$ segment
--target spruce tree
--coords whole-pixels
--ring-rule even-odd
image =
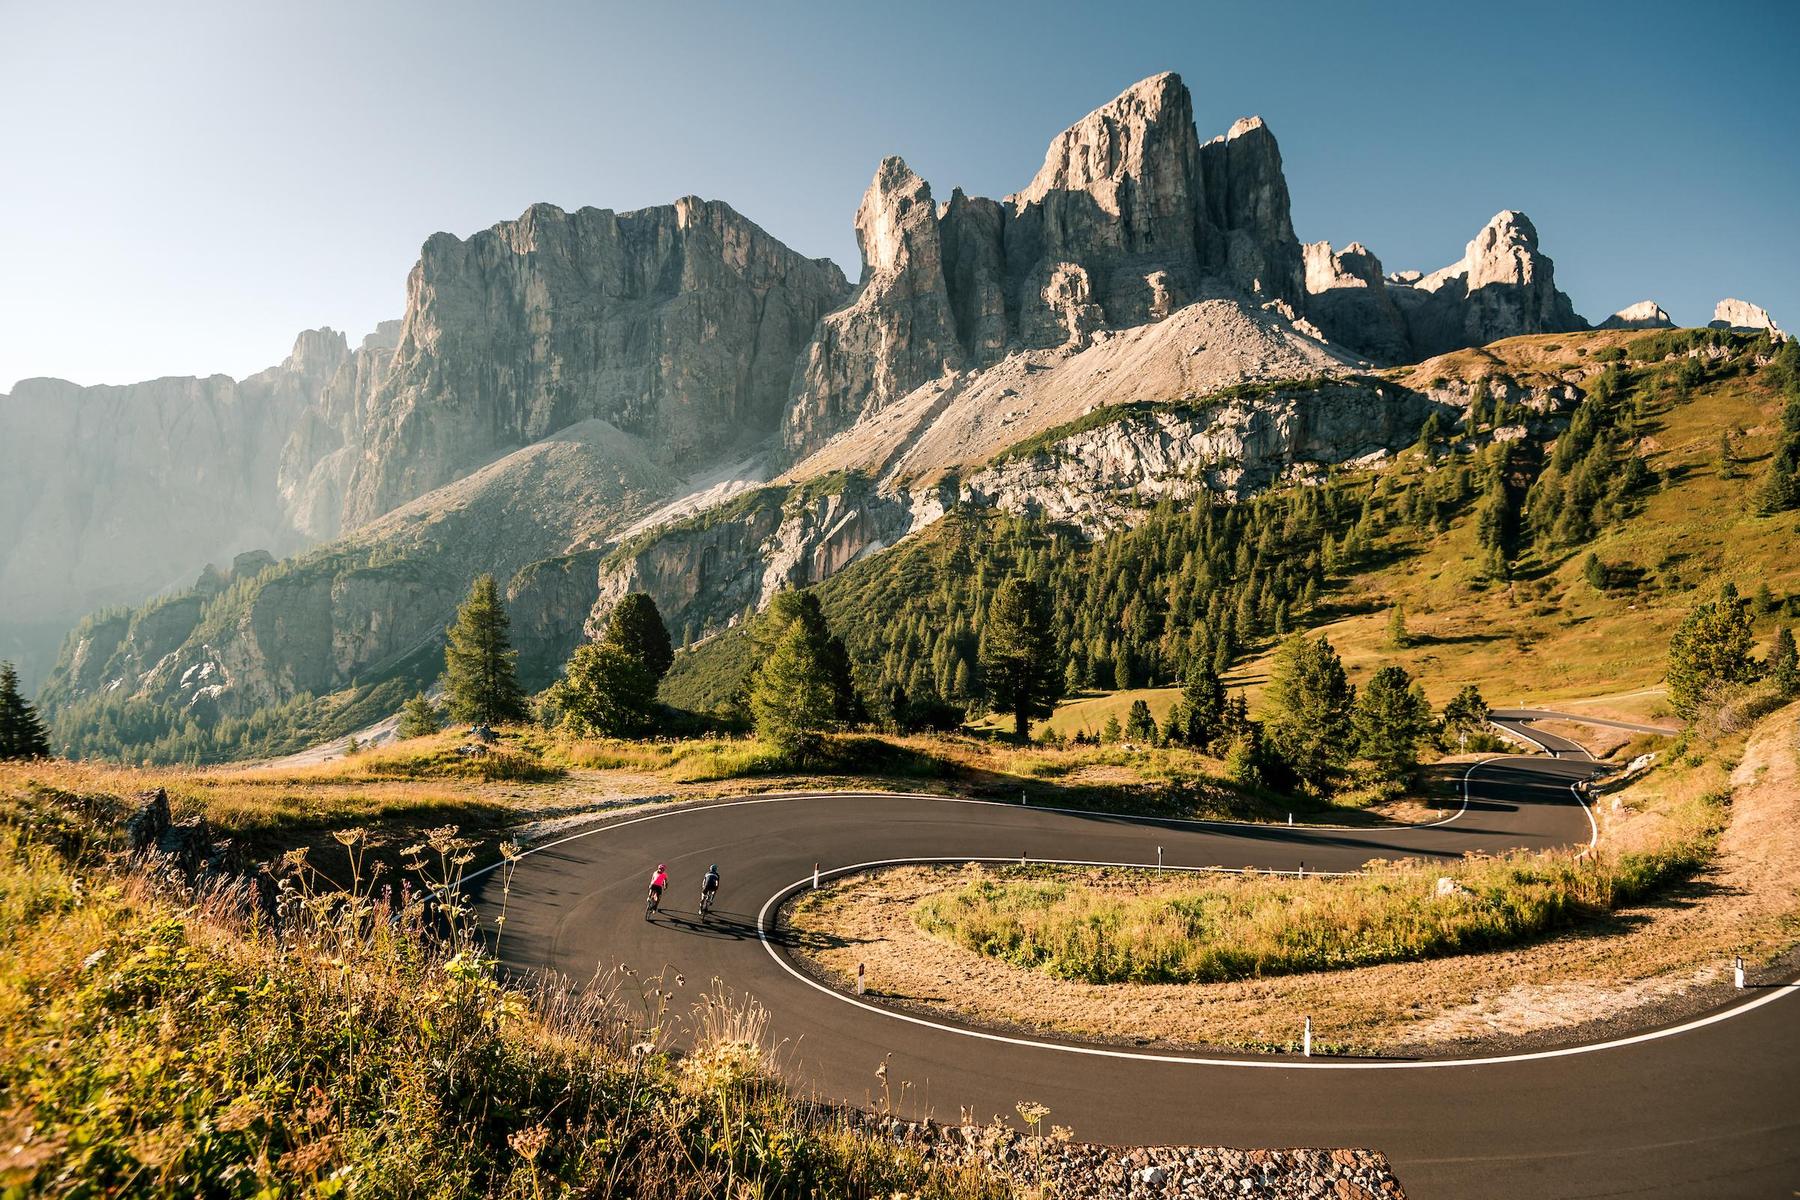
[[[750,707],[757,735],[785,754],[804,759],[818,749],[823,731],[830,727],[838,708],[832,682],[827,640],[817,636],[823,620],[816,629],[804,619],[790,620],[753,676],[750,694]]]
[[[429,699],[424,692],[420,690],[403,705],[397,729],[397,736],[403,740],[440,732],[443,726],[443,718],[438,706]]]
[[[1386,637],[1387,645],[1394,649],[1404,649],[1412,646],[1412,637],[1407,626],[1404,606],[1396,604],[1390,611]]]
[[[48,735],[33,706],[25,700],[20,690],[17,674],[11,662],[0,662],[0,760],[25,759],[47,757],[50,752]]]
[[[449,629],[445,655],[445,685],[451,719],[486,725],[525,719],[526,713],[525,696],[516,678],[516,653],[509,644],[509,622],[493,575],[485,574],[476,579]]]
[[[611,611],[601,641],[616,645],[635,658],[658,683],[666,675],[673,661],[673,650],[670,636],[653,598],[644,593],[632,592],[623,596]]]
[[[1379,669],[1357,693],[1351,721],[1360,755],[1370,763],[1376,779],[1393,782],[1403,781],[1417,763],[1417,745],[1431,729],[1431,710],[1420,685],[1401,667],[1392,665]]]
[[[1125,737],[1135,742],[1154,744],[1156,740],[1156,725],[1145,700],[1140,698],[1134,701],[1130,708],[1124,728]]]
[[[1182,694],[1177,710],[1180,719],[1177,724],[1181,740],[1198,749],[1205,750],[1221,739],[1224,730],[1227,701],[1227,695],[1221,679],[1211,663],[1203,655],[1197,654],[1190,659],[1184,678]]]
[[[1029,739],[1031,719],[1049,717],[1062,693],[1062,673],[1054,655],[1045,606],[1036,582],[1014,575],[1001,584],[990,607],[981,670],[996,711],[1012,714],[1015,736],[1022,741]]]
[[[1328,792],[1335,775],[1348,759],[1351,740],[1350,714],[1355,696],[1338,655],[1323,634],[1311,640],[1298,633],[1282,644],[1274,659],[1267,698],[1272,710],[1267,723],[1269,740],[1296,776],[1322,794]]]
[[[1486,723],[1490,710],[1489,706],[1476,685],[1470,684],[1464,686],[1444,708],[1442,716],[1446,727],[1458,733],[1466,733],[1477,729]]]

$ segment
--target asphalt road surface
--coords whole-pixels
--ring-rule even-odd
[[[1800,1196],[1800,1003],[1788,988],[1747,989],[1745,999],[1696,1023],[1576,1050],[1452,1062],[1204,1055],[1016,1037],[895,1012],[821,986],[787,963],[776,913],[783,898],[810,884],[815,861],[830,875],[874,862],[1018,859],[1154,864],[1159,846],[1168,866],[1354,871],[1371,859],[1588,844],[1594,827],[1571,785],[1601,770],[1576,744],[1532,728],[1524,712],[1504,712],[1495,721],[1545,746],[1548,754],[1496,756],[1466,773],[1466,803],[1433,824],[1370,829],[1157,822],[943,798],[867,793],[793,795],[678,807],[598,825],[529,852],[513,876],[502,955],[509,966],[583,979],[624,962],[641,973],[681,972],[695,994],[715,978],[766,1005],[793,1084],[827,1098],[867,1104],[878,1090],[875,1067],[888,1058],[890,1087],[912,1113],[953,1120],[965,1109],[983,1120],[1035,1099],[1084,1140],[1125,1145],[1360,1146],[1382,1150],[1415,1200],[1478,1197],[1702,1196],[1763,1198]],[[645,921],[642,901],[652,867],[667,862],[672,883],[659,918]],[[695,913],[699,877],[716,861],[725,880],[716,909],[704,920]],[[497,903],[490,875],[479,904]]]

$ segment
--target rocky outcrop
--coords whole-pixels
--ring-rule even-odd
[[[97,617],[76,629],[44,688],[46,703],[57,705],[102,692],[178,705],[205,717],[242,714],[301,696],[363,690],[391,681],[407,690],[427,684],[441,671],[442,633],[475,576],[490,572],[504,579],[532,563],[605,545],[635,515],[666,495],[673,482],[641,440],[596,419],[559,432],[361,527],[355,533],[273,566],[252,558],[243,587],[184,593],[120,617]],[[573,616],[576,630],[586,607]]]
[[[1708,327],[1731,329],[1753,332],[1764,331],[1775,333],[1782,332],[1768,312],[1761,307],[1743,300],[1728,298],[1719,301],[1715,307],[1714,316]]]
[[[1307,316],[1336,343],[1379,363],[1400,363],[1412,358],[1413,351],[1405,317],[1390,295],[1379,258],[1355,241],[1336,253],[1327,241],[1303,246]]]
[[[286,554],[307,542],[293,526],[273,485],[284,441],[350,357],[344,335],[322,328],[302,333],[283,364],[239,381],[223,376],[159,379],[131,385],[83,387],[56,379],[25,379],[0,400],[0,446],[6,447],[6,469],[0,472],[0,643],[16,627],[49,629],[48,653],[83,613],[181,587],[207,560],[224,561],[249,546],[263,546]],[[49,664],[27,658],[28,681]],[[30,655],[41,648],[34,642],[22,648]]]
[[[1380,265],[1360,246],[1347,247],[1344,255],[1333,255],[1325,244],[1307,248],[1307,314],[1330,339],[1386,363],[1413,361],[1522,334],[1577,331],[1589,327],[1555,285],[1553,260],[1540,252],[1536,229],[1524,214],[1508,210],[1497,214],[1466,247],[1462,259],[1427,275],[1404,271],[1384,278],[1378,288],[1370,279],[1369,264]]]
[[[689,197],[672,204],[623,213],[589,207],[571,213],[543,203],[466,240],[439,233],[428,240],[409,278],[407,313],[390,368],[370,399],[346,500],[343,524],[352,528],[510,451],[584,419],[599,418],[643,439],[661,461],[686,469],[779,430],[797,358],[823,315],[841,304],[849,287],[834,264],[800,256],[722,203]]]
[[[806,349],[785,424],[788,443],[804,445],[823,430],[837,428],[861,411],[876,411],[926,381],[962,364],[964,357],[945,280],[939,220],[928,185],[895,156],[883,160],[857,211],[855,229],[864,264],[860,288],[850,305],[825,317]],[[959,247],[965,275],[980,268],[981,249],[964,237]],[[979,314],[968,314],[971,326],[979,322]]]
[[[1655,301],[1647,299],[1628,306],[1616,312],[1600,323],[1597,328],[1602,330],[1617,329],[1665,329],[1674,328],[1674,324],[1668,314]]]
[[[1227,294],[1246,301],[1304,301],[1304,273],[1276,140],[1259,118],[1241,119],[1227,134],[1202,146],[1195,131],[1190,94],[1177,75],[1166,73],[1144,80],[1054,138],[1033,181],[1003,202],[966,196],[959,190],[934,210],[927,185],[895,158],[884,161],[857,217],[864,262],[862,287],[850,306],[826,319],[803,357],[785,430],[785,443],[795,458],[806,456],[863,415],[878,412],[921,387],[960,370],[990,367],[1010,353],[1055,348],[1079,353],[1099,331],[1127,329],[1163,319],[1200,299]]]
[[[689,638],[711,633],[758,609],[782,588],[813,584],[940,518],[954,505],[975,505],[1049,519],[1097,536],[1132,522],[1146,502],[1202,495],[1238,500],[1283,480],[1306,479],[1333,464],[1371,460],[1414,441],[1429,412],[1442,409],[1454,420],[1457,412],[1417,391],[1371,379],[1343,379],[1263,388],[1170,405],[1119,407],[1116,419],[1090,424],[1086,418],[1064,436],[1051,431],[1036,450],[1007,454],[977,471],[922,480],[841,471],[769,488],[632,540],[603,560],[588,632],[594,633],[614,602],[631,590],[653,596],[672,629]]]

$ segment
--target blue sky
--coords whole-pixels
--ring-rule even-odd
[[[850,217],[878,159],[899,152],[945,197],[952,186],[998,197],[1026,183],[1053,134],[1141,77],[1172,68],[1188,81],[1203,138],[1250,112],[1264,115],[1281,141],[1301,239],[1362,240],[1392,269],[1444,265],[1496,210],[1527,211],[1578,310],[1594,320],[1638,298],[1659,299],[1681,323],[1703,323],[1724,294],[1760,302],[1792,329],[1800,316],[1800,4],[1744,2],[1711,14],[1692,4],[955,4],[463,3],[0,3],[0,390],[21,376],[56,375],[91,384],[187,373],[245,374],[281,360],[299,329],[328,324],[357,336],[404,309],[404,276],[430,232],[472,233],[539,201],[627,209],[693,193],[726,200],[796,248],[858,268]]]

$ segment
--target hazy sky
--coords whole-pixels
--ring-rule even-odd
[[[1800,3],[1739,3],[1714,14],[1684,3],[983,4],[577,3],[95,3],[0,0],[0,388],[32,374],[117,383],[167,374],[248,373],[280,361],[298,329],[327,324],[357,336],[404,309],[404,278],[424,237],[440,229],[467,236],[538,201],[629,209],[693,193],[726,200],[792,246],[859,271],[850,219],[878,159],[897,151],[945,197],[952,187],[999,197],[1030,180],[1052,135],[1138,79],[1168,68],[1185,76],[1203,138],[1260,112],[1280,139],[1301,239],[1362,240],[1392,269],[1444,265],[1496,210],[1527,211],[1578,310],[1593,320],[1645,296],[1660,300],[1680,323],[1703,323],[1725,294],[1761,303],[1792,329],[1800,314]]]

